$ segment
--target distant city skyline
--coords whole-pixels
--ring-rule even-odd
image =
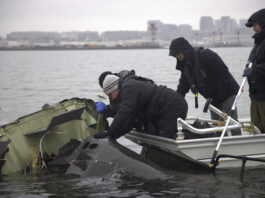
[[[183,24],[190,24],[194,30],[199,29],[200,16],[210,16],[217,20],[223,16],[229,16],[239,22],[240,19],[246,19],[254,12],[264,7],[264,0],[226,0],[222,1],[208,0],[191,0],[187,1],[173,0],[136,0],[132,1],[126,0],[56,0],[0,0],[0,36],[4,36],[8,33],[16,31],[55,31],[59,32],[70,31],[99,31],[97,32],[124,30],[131,30],[142,31],[147,29],[147,21],[152,20],[159,20],[165,23],[178,25]]]

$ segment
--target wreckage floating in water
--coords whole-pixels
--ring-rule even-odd
[[[82,140],[95,134],[96,132],[104,130],[107,123],[96,111],[94,101],[87,99],[72,98],[74,99],[65,100],[53,106],[45,105],[42,110],[20,118],[13,122],[6,125],[0,126],[0,175],[6,175],[15,172],[23,171],[38,173],[40,169],[46,166],[47,161],[50,161],[60,154],[66,153],[78,146]],[[68,147],[64,147],[70,142],[78,142],[78,144],[72,144]]]

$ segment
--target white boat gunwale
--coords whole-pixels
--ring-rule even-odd
[[[155,146],[162,150],[196,163],[208,165],[211,159],[211,155],[205,156],[198,156],[196,157],[188,154],[194,150],[200,150],[202,151],[206,149],[211,153],[212,153],[220,137],[201,138],[197,139],[177,140],[141,133],[136,131],[132,131],[124,136],[134,142],[139,145],[148,144]],[[237,156],[253,158],[265,159],[265,153],[260,153],[264,150],[261,149],[259,153],[251,153],[251,149],[247,149],[253,146],[259,148],[261,144],[265,149],[265,134],[254,134],[250,135],[228,136],[225,136],[220,151],[220,155],[225,155]],[[242,166],[241,160],[233,158],[222,158],[221,168],[238,167]],[[241,149],[243,153],[239,153],[236,155],[233,152],[231,153],[225,151],[231,147],[242,147],[246,147]],[[234,161],[238,163],[230,165],[227,162],[231,163]],[[261,165],[258,162],[257,165]]]

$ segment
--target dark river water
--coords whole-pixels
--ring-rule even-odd
[[[134,69],[138,75],[144,76],[152,79],[158,84],[166,85],[172,89],[176,89],[180,73],[175,70],[176,60],[168,55],[168,49],[158,49],[154,50],[116,50],[60,51],[0,51],[0,125],[8,123],[24,115],[40,110],[44,103],[54,104],[65,99],[76,97],[92,99],[98,101],[97,95],[102,93],[98,83],[98,77],[102,72],[107,70],[115,72],[125,69],[129,70]],[[167,180],[148,180],[143,178],[123,177],[111,175],[101,178],[79,178],[62,175],[48,175],[40,178],[28,177],[16,174],[3,178],[0,182],[0,197],[127,197],[190,197],[240,197],[244,198],[265,197],[265,167],[255,169],[248,169],[245,173],[244,180],[240,180],[240,169],[224,170],[218,170],[215,174],[175,172],[168,172]],[[242,80],[242,74],[251,48],[216,48],[212,49],[219,54],[227,65],[232,74],[240,84]],[[187,94],[186,98],[189,104],[188,116],[209,117],[201,111],[206,100],[199,96],[199,109],[194,109],[194,98],[192,94]],[[239,118],[249,118],[249,106],[248,87],[246,83],[245,90],[240,99],[238,106]],[[139,152],[140,148],[124,138],[120,138],[119,142],[134,151]]]

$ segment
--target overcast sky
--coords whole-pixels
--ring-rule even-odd
[[[215,19],[219,19],[222,16],[230,16],[238,21],[240,19],[249,17],[254,12],[265,7],[265,0],[0,0],[0,35],[4,36],[8,33],[14,31],[58,31],[58,32],[75,30],[82,31],[98,31],[100,32],[108,30],[146,30],[148,20],[160,20],[164,23],[177,24],[191,24],[194,30],[199,28],[199,21],[201,16],[211,16]]]

